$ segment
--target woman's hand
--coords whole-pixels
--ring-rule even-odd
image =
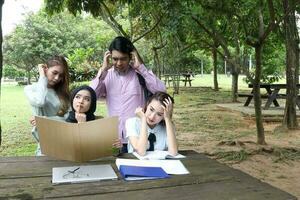
[[[38,64],[38,69],[40,78],[41,77],[45,77],[46,75],[46,71],[45,71],[47,67],[47,65],[45,64]]]
[[[140,118],[141,119],[145,118],[145,114],[143,110],[143,108],[139,107],[137,108],[136,108],[135,112],[136,116]]]
[[[75,112],[75,117],[78,123],[85,122],[86,122],[86,114],[82,113],[79,113]]]
[[[116,139],[114,143],[111,145],[115,148],[118,148],[119,149],[123,147],[123,145],[121,141],[121,139]]]
[[[165,104],[163,105],[162,106],[162,107],[164,111],[164,119],[171,119],[173,110],[173,104],[170,98],[166,99],[165,99],[163,103]]]
[[[32,116],[29,120],[29,121],[32,126],[36,126],[36,121],[34,116]]]

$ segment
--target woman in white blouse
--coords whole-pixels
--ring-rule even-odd
[[[64,117],[67,112],[69,108],[70,97],[69,86],[69,77],[68,64],[63,56],[55,56],[48,60],[46,64],[38,64],[39,78],[38,82],[31,85],[26,86],[24,90],[27,98],[32,108],[34,116],[45,116],[49,117],[54,116]],[[39,138],[38,133],[36,127],[32,128],[32,133],[38,144],[36,155],[41,155],[41,152],[39,144]]]
[[[174,156],[177,155],[178,151],[177,143],[175,133],[175,128],[172,119],[173,104],[174,102],[173,98],[164,92],[157,92],[151,96],[148,100],[144,109],[138,107],[135,112],[137,117],[129,118],[126,122],[126,127],[128,143],[128,152],[131,153],[134,151],[143,157],[146,153],[146,151],[163,150],[168,150],[169,154]]]

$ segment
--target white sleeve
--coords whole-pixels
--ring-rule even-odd
[[[127,140],[130,136],[134,136],[138,137],[139,135],[140,130],[139,132],[139,130],[137,118],[133,117],[135,118],[130,118],[126,120],[125,126],[126,130],[126,136]]]
[[[46,77],[40,77],[37,83],[33,84],[34,85],[29,85],[24,88],[24,91],[26,96],[29,101],[30,105],[36,107],[43,107],[45,103],[47,92],[47,85],[48,81]]]

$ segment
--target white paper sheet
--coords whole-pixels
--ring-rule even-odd
[[[168,151],[164,151],[156,150],[154,151],[147,151],[145,156],[140,156],[137,152],[133,152],[133,155],[137,157],[138,159],[143,160],[157,160],[172,159],[176,159],[185,158],[185,156],[180,154],[178,154],[175,156],[170,155]]]
[[[119,170],[120,165],[138,166],[151,167],[161,167],[166,173],[171,174],[177,175],[184,174],[189,174],[189,171],[188,171],[180,160],[143,160],[129,159],[125,159],[117,158],[116,160],[116,164]]]

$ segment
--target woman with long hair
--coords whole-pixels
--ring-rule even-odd
[[[70,99],[69,84],[69,75],[68,64],[63,56],[53,56],[44,64],[38,64],[39,77],[38,82],[31,85],[29,85],[24,88],[25,94],[32,108],[33,114],[35,116],[44,116],[49,117],[56,116],[63,117],[68,112]],[[32,134],[38,143],[36,155],[41,155],[41,152],[39,144],[39,138],[37,130],[35,125],[32,130]]]

